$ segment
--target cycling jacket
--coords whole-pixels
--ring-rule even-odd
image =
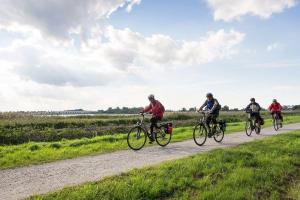
[[[251,111],[253,113],[259,113],[261,109],[260,105],[259,104],[255,102],[256,103],[251,103],[246,107],[246,111]]]
[[[210,100],[206,100],[202,106],[203,108],[204,106],[206,110],[211,111],[212,114],[216,114],[219,113],[221,105],[220,107],[220,105],[217,99],[214,99]]]
[[[282,108],[283,107],[279,104],[281,103],[273,103],[269,106],[268,110],[272,112],[281,112]]]
[[[147,112],[152,114],[153,118],[154,117],[162,118],[165,110],[164,106],[157,100],[155,100],[154,103],[150,103],[150,105],[146,107],[143,111],[143,112]]]

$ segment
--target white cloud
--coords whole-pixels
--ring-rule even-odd
[[[290,8],[296,5],[296,0],[207,0],[209,6],[213,11],[214,19],[217,20],[231,21],[234,20],[240,20],[242,16],[247,14],[252,15],[258,16],[265,19],[270,17],[274,13],[278,13],[282,12],[285,8]]]
[[[98,26],[102,19],[108,18],[111,14],[119,8],[126,6],[129,13],[133,6],[139,4],[140,0],[65,0],[11,0],[2,0],[0,8],[0,26],[5,27],[20,25],[26,25],[38,30],[44,35],[50,36],[62,40],[69,39],[69,34],[74,31],[81,33],[83,38],[90,34],[91,28]]]
[[[141,0],[131,0],[131,1],[127,6],[126,10],[128,11],[126,12],[131,12],[132,9],[134,5],[139,5],[141,2]]]
[[[267,46],[267,51],[272,51],[278,48],[280,45],[280,44],[276,42],[274,43],[273,43]]]
[[[132,99],[141,99],[149,93],[157,91],[165,82],[170,70],[178,69],[182,71],[190,67],[200,67],[204,64],[226,59],[229,59],[238,52],[238,45],[243,41],[245,34],[234,30],[226,31],[222,29],[213,32],[209,32],[198,39],[193,41],[177,40],[167,35],[157,34],[146,36],[128,29],[117,29],[104,23],[106,18],[118,8],[123,7],[130,13],[132,6],[140,4],[141,0],[114,0],[110,1],[98,0],[89,0],[85,1],[73,0],[60,1],[56,0],[47,0],[43,1],[33,0],[22,1],[18,0],[3,0],[0,9],[0,35],[3,30],[7,34],[11,34],[10,40],[0,47],[0,64],[1,68],[0,75],[0,110],[21,110],[64,109],[79,107],[84,104],[86,108],[95,109],[101,101],[101,108],[117,104],[121,106],[134,106]],[[159,82],[154,91],[153,82]]]

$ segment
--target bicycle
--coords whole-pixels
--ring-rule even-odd
[[[273,126],[276,132],[277,130],[278,132],[279,128],[282,128],[282,122],[280,118],[278,113],[276,112],[275,111],[273,115],[272,113],[273,122]]]
[[[147,139],[147,138],[151,139],[151,134],[149,133],[145,123],[144,121],[145,119],[145,114],[143,113],[139,113],[142,117],[136,124],[129,132],[127,136],[127,143],[129,147],[133,150],[139,150],[145,146]],[[162,123],[158,124],[158,128],[154,128],[154,134],[155,140],[157,144],[163,147],[167,146],[170,142],[172,137],[172,123],[170,122],[164,122],[166,123]]]
[[[248,113],[248,117],[246,121],[245,129],[246,133],[247,136],[251,136],[252,132],[254,131],[257,133],[255,134],[260,134],[261,128],[261,124],[260,120],[255,117],[253,117],[252,118],[251,113],[247,112]]]
[[[208,135],[208,130],[210,131],[212,131],[212,136],[216,142],[220,143],[223,140],[225,131],[226,131],[226,122],[225,122],[221,120],[217,122],[217,124],[210,122],[210,127],[213,127],[212,130],[208,127],[207,126],[205,121],[206,121],[207,114],[205,112],[201,112],[203,116],[200,119],[200,120],[196,125],[193,132],[193,137],[194,141],[198,146],[202,146],[206,142]]]

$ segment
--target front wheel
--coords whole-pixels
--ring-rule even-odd
[[[137,126],[135,127],[133,127],[129,132],[127,136],[127,142],[129,147],[133,150],[140,150],[144,146],[146,142],[147,136],[146,132],[141,127]]]
[[[246,123],[245,128],[246,134],[247,136],[251,136],[253,130],[252,127],[252,121],[251,120],[247,120]]]
[[[158,129],[155,133],[155,139],[158,145],[162,146],[163,147],[169,144],[171,140],[172,134],[166,133],[165,132],[162,128],[160,129]]]
[[[279,130],[279,126],[278,119],[274,118],[273,121],[274,130],[277,131]]]
[[[197,124],[194,129],[193,134],[193,138],[195,142],[198,146],[202,146],[206,141],[207,137],[207,130],[205,126],[201,123],[199,124]]]
[[[219,143],[223,140],[224,136],[224,130],[219,127],[218,127],[215,134],[214,133],[214,137],[213,135],[215,141]]]

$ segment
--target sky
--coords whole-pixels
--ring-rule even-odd
[[[147,95],[153,94],[169,109],[177,110],[182,108],[199,107],[205,99],[206,93],[212,92],[222,105],[227,105],[231,108],[243,108],[248,104],[251,97],[255,97],[262,107],[267,107],[274,97],[284,105],[300,104],[300,7],[299,0],[141,0],[1,0],[0,13],[0,111],[16,111],[63,110],[79,108],[90,110],[106,109],[110,107],[136,107],[148,105]]]

